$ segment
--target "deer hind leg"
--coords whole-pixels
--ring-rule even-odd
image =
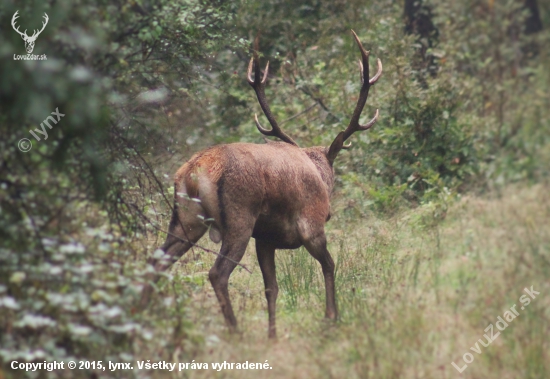
[[[237,322],[232,307],[228,291],[228,283],[230,275],[242,258],[244,254],[252,233],[253,225],[253,221],[250,226],[242,229],[235,227],[230,227],[224,231],[220,253],[209,273],[209,279],[212,285],[220,305],[225,320],[231,332],[237,331]]]
[[[326,237],[323,230],[316,235],[304,241],[304,246],[308,251],[321,265],[325,282],[326,296],[326,310],[325,317],[329,319],[337,319],[337,309],[335,295],[335,277],[334,273],[335,269],[335,265],[326,245]]]
[[[148,258],[148,263],[152,265],[156,272],[165,271],[191,248],[205,233],[208,227],[198,216],[204,214],[202,207],[194,202],[187,201],[175,206],[169,228],[167,237],[164,243],[160,248],[165,254],[159,259],[154,257]],[[148,304],[154,287],[150,284],[143,289],[140,304],[142,308]],[[156,283],[161,277],[156,275],[150,279]]]
[[[276,301],[278,294],[278,286],[276,277],[275,254],[275,248],[271,245],[263,241],[256,239],[256,251],[258,260],[263,277],[265,288],[265,294],[268,306],[269,327],[268,332],[268,338],[276,338]]]

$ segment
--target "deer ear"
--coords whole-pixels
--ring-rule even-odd
[[[339,152],[343,147],[344,139],[344,132],[340,132],[334,140],[331,145],[329,149],[327,154],[327,158],[329,161],[331,165],[332,165],[335,159]]]

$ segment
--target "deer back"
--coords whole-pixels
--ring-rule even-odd
[[[200,203],[200,212],[205,219],[213,219],[211,236],[212,240],[218,240],[230,230],[242,230],[252,225],[254,229],[253,236],[257,238],[279,241],[278,245],[285,247],[300,245],[301,240],[309,225],[322,225],[328,218],[330,210],[329,199],[333,183],[332,168],[325,156],[323,148],[302,149],[290,144],[275,142],[261,145],[257,144],[241,143],[214,146],[196,154],[178,170],[175,177],[176,197],[182,211],[189,210],[188,202]]]

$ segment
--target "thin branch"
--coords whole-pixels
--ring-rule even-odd
[[[322,99],[319,97],[314,95],[308,86],[304,86],[299,89],[303,92],[303,93],[307,95],[312,99],[329,115],[335,120],[339,121],[337,122],[342,122],[342,120],[333,113],[330,110],[324,103]]]
[[[136,208],[136,211],[140,213],[142,217],[146,219],[149,223],[152,226],[159,231],[163,232],[181,241],[181,242],[188,243],[193,246],[198,248],[206,252],[214,254],[227,260],[243,268],[252,275],[252,272],[243,264],[225,256],[217,252],[207,248],[199,245],[188,240],[186,240],[172,233],[171,233],[156,225],[133,204],[128,204]]]
[[[282,125],[287,122],[292,120],[308,112],[319,104],[320,103],[316,102],[304,110],[286,119],[279,123]]]

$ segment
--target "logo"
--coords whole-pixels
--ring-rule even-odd
[[[66,115],[61,113],[57,107],[54,112],[51,112],[51,115],[56,116],[57,120],[53,117],[49,116],[40,124],[41,130],[37,128],[33,130],[28,130],[37,141],[40,141],[41,139],[36,133],[41,134],[45,141],[48,139],[48,135],[47,130],[44,125],[45,124],[50,130],[54,126],[49,123],[53,122],[54,125],[58,123],[61,118]],[[32,148],[32,142],[27,138],[23,138],[18,142],[18,146],[19,150],[23,152],[29,152]]]
[[[23,32],[20,31],[18,26],[16,26],[16,20],[19,16],[17,10],[12,18],[11,23],[13,28],[21,37],[25,43],[25,48],[28,54],[23,56],[19,55],[17,57],[14,53],[14,60],[43,60],[47,59],[45,55],[32,55],[33,49],[34,51],[35,41],[45,28],[49,20],[49,16],[45,13],[43,17],[44,19],[41,30],[34,30],[33,35],[28,37],[27,33],[27,29]]]

